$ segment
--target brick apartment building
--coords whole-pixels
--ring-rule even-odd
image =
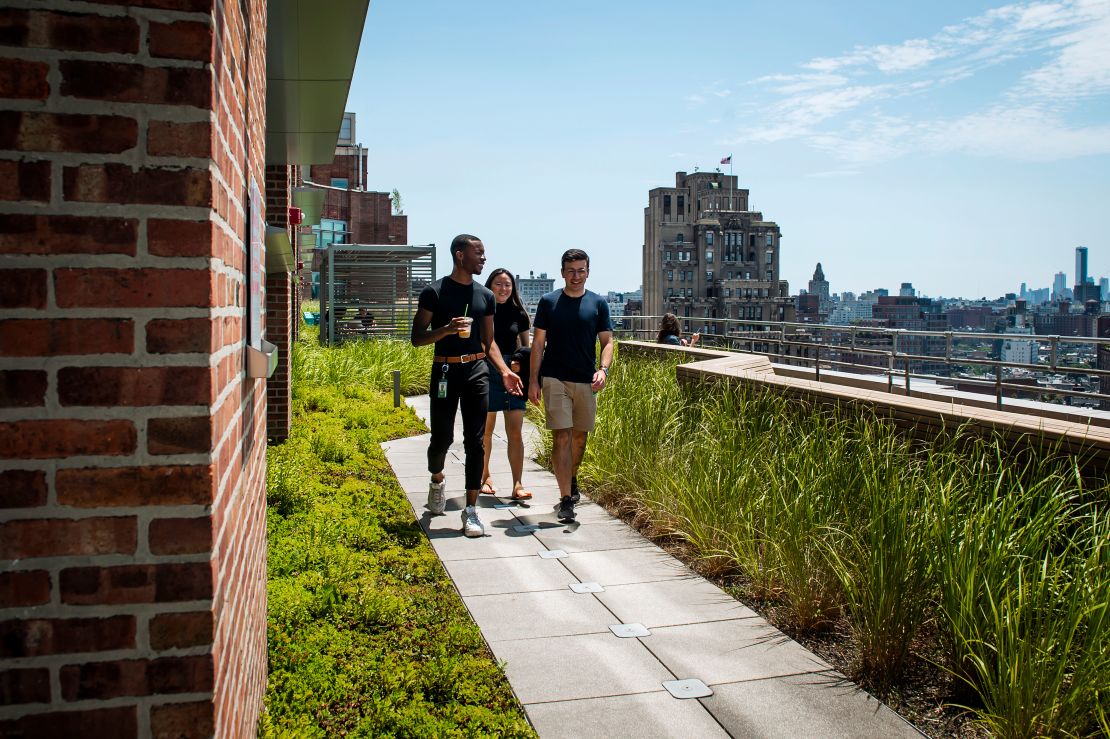
[[[711,331],[724,332],[723,325],[715,325],[711,319],[741,319],[771,321],[794,321],[795,304],[789,293],[787,282],[779,279],[781,234],[777,223],[764,220],[762,213],[748,210],[749,190],[737,188],[737,177],[716,172],[676,173],[676,186],[651,189],[645,215],[645,235],[643,249],[643,311],[649,316],[671,311],[684,320],[686,331],[706,327]]]
[[[288,422],[288,355],[293,309],[287,207],[298,164],[330,160],[336,141],[327,121],[339,121],[353,65],[368,2],[341,0],[298,14],[300,2],[190,0],[81,3],[8,3],[0,12],[0,368],[0,737],[242,737],[255,735],[266,675],[265,455],[267,436],[280,436]],[[278,347],[279,367],[268,380],[272,359],[264,339]],[[328,39],[327,59],[314,52],[324,31]]]

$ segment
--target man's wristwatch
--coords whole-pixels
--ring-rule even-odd
[[[606,377],[610,368],[603,366],[599,368],[602,372],[606,374]]]

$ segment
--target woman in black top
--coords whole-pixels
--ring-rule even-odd
[[[508,457],[513,479],[512,500],[525,500],[533,496],[525,489],[521,480],[523,468],[524,450],[522,435],[523,416],[527,401],[524,397],[508,394],[500,383],[491,382],[484,442],[484,463],[481,492],[487,494],[497,494],[489,468],[493,434],[498,412],[504,412],[504,422],[508,443]],[[497,303],[494,316],[494,336],[497,347],[508,364],[513,353],[520,347],[528,347],[530,320],[519,296],[513,275],[503,267],[493,270],[485,285],[493,292]]]

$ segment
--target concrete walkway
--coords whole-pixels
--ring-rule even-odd
[[[459,511],[464,503],[461,428],[458,422],[447,468],[447,514],[433,518],[425,507],[428,477],[426,470],[427,435],[388,442],[382,446],[421,524],[497,659],[504,662],[508,680],[541,737],[825,737],[920,737],[915,729],[814,655],[585,497],[577,508],[578,521],[569,525],[557,522],[553,510],[559,496],[553,476],[526,457],[524,483],[535,495],[529,507],[494,507],[503,501],[482,495],[479,506],[488,535],[480,540],[463,538]],[[500,417],[490,464],[501,496],[512,490]],[[406,401],[426,420],[429,399],[423,395]],[[526,422],[525,438],[532,447],[537,434]]]

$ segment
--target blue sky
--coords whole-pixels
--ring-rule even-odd
[[[358,139],[370,149],[370,187],[402,192],[411,243],[437,243],[444,266],[449,239],[463,230],[483,237],[491,263],[518,272],[557,272],[560,253],[572,245],[592,254],[591,289],[633,290],[640,283],[643,213],[649,188],[673,184],[675,170],[711,169],[730,152],[742,187],[750,189],[752,206],[782,228],[782,275],[796,294],[820,260],[834,292],[896,286],[907,280],[928,295],[998,296],[1025,281],[1032,287],[1049,286],[1056,270],[1073,279],[1075,245],[1089,246],[1091,274],[1110,276],[1110,0],[1002,4],[974,2],[892,3],[610,2],[603,0],[524,3],[372,0],[347,108],[358,113]]]

